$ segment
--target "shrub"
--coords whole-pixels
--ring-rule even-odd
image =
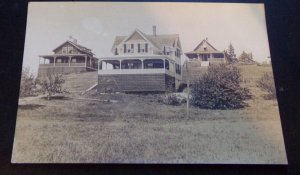
[[[264,73],[262,77],[257,81],[257,87],[258,87],[264,91],[265,92],[267,92],[267,95],[264,96],[266,100],[267,99],[276,99],[276,89],[275,87],[273,74],[269,72],[265,72],[267,73]]]
[[[30,73],[30,69],[28,68],[23,68],[22,71],[20,87],[20,97],[22,97],[31,96],[35,94],[35,87],[36,89],[35,79],[32,73]]]
[[[41,86],[41,91],[45,94],[46,92],[47,96],[47,99],[50,100],[52,96],[56,94],[57,93],[65,93],[68,91],[64,89],[63,90],[63,85],[65,82],[65,80],[61,74],[57,74],[52,72],[47,72],[47,75],[43,77],[39,80],[37,81],[39,82]]]
[[[246,106],[245,100],[251,98],[250,91],[246,88],[240,86],[242,80],[240,71],[236,66],[230,65],[220,64],[222,65],[216,65],[208,67],[208,72],[203,75],[200,79],[192,84],[191,93],[191,104],[198,107],[208,109],[230,109],[241,108]]]

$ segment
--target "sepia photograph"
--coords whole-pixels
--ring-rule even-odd
[[[28,7],[27,23],[15,134],[11,163],[112,163],[201,164],[287,164],[286,154],[277,99],[271,60],[265,16],[264,3],[195,3],[163,2],[29,2]]]

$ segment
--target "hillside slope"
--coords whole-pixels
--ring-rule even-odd
[[[95,70],[94,72],[90,72],[74,73],[64,75],[65,81],[64,87],[70,92],[75,93],[82,93],[96,83],[97,83],[97,73]]]

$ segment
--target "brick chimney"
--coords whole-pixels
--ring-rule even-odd
[[[156,25],[153,25],[153,36],[156,36]]]

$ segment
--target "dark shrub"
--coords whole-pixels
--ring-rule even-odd
[[[240,71],[236,66],[230,65],[221,64],[221,65],[210,66],[207,73],[206,73],[197,81],[192,84],[191,93],[192,98],[191,99],[191,103],[195,106],[202,108],[211,109],[230,109],[241,108],[246,106],[245,100],[251,98],[250,92],[247,88],[243,88],[240,84],[242,80]]]
[[[267,96],[266,94],[265,99],[276,99],[276,89],[275,87],[273,74],[270,72],[266,72],[268,73],[264,73],[262,77],[257,81],[257,87],[258,87],[264,91],[265,92],[267,92]]]

